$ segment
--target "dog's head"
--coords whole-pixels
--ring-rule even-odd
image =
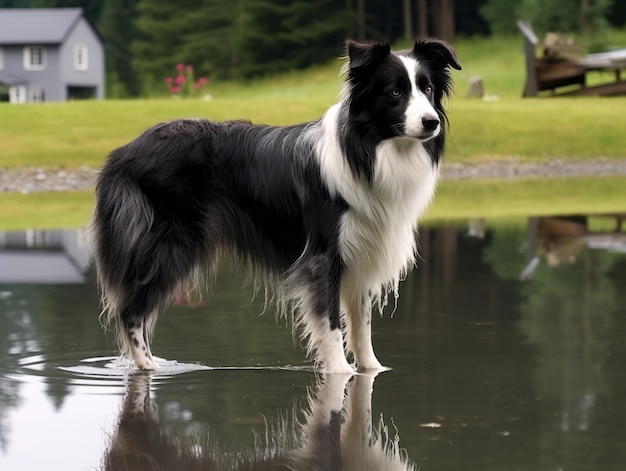
[[[340,129],[340,140],[347,159],[354,173],[363,176],[370,182],[373,177],[376,150],[383,141],[396,140],[400,143],[422,142],[435,166],[439,161],[445,144],[446,116],[442,101],[451,91],[450,67],[461,70],[455,52],[446,43],[434,39],[418,40],[409,51],[391,52],[389,44],[374,42],[365,43],[352,41],[347,42],[349,60],[346,66],[346,80],[342,94],[343,114]]]
[[[351,121],[358,127],[381,140],[397,137],[406,137],[425,142],[439,135],[444,127],[446,118],[442,103],[442,99],[451,92],[450,66],[460,71],[461,67],[452,48],[442,41],[431,39],[417,41],[411,50],[396,52],[391,52],[389,44],[374,42],[365,43],[352,41],[347,42],[349,60],[346,80],[347,94],[344,98],[349,102],[349,112]]]

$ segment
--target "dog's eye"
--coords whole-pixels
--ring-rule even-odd
[[[427,95],[431,95],[433,91],[432,87],[430,86],[426,86],[425,90],[424,90]]]
[[[393,89],[392,91],[391,89],[390,95],[394,97],[399,97],[401,95],[401,91],[398,89]]]

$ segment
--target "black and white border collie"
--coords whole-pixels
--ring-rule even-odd
[[[90,233],[106,318],[116,324],[120,349],[142,370],[159,368],[148,346],[159,312],[175,299],[190,295],[213,278],[220,259],[227,259],[258,286],[265,286],[280,311],[293,313],[294,326],[299,330],[317,367],[325,372],[342,373],[384,369],[374,354],[371,338],[371,313],[373,304],[384,305],[390,292],[397,296],[398,282],[415,263],[417,222],[434,195],[448,122],[442,102],[451,92],[450,68],[462,69],[453,50],[442,41],[431,39],[417,41],[411,50],[391,53],[389,44],[347,41],[348,59],[340,101],[314,122],[282,127],[255,125],[242,121],[218,122],[196,119],[182,119],[156,125],[110,154],[97,181],[95,210]]]

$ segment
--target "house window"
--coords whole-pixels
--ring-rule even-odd
[[[74,66],[75,70],[80,71],[86,71],[88,68],[88,47],[84,44],[76,44],[74,48]]]
[[[32,71],[43,70],[46,68],[46,48],[42,46],[26,46],[24,50],[24,69]]]

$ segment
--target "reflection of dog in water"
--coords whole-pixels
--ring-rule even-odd
[[[173,430],[159,423],[158,409],[150,397],[150,374],[129,374],[127,391],[117,429],[103,460],[103,470],[190,470],[307,471],[348,470],[352,471],[417,470],[400,447],[397,440],[389,437],[387,428],[382,421],[374,428],[371,419],[371,399],[374,375],[328,375],[321,377],[309,399],[304,421],[296,421],[296,417],[267,424],[264,445],[260,448],[244,450],[225,450],[208,440],[204,442],[176,436]]]

